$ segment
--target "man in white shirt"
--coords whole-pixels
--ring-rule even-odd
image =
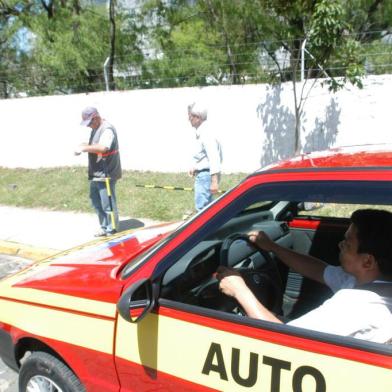
[[[222,154],[221,146],[219,142],[216,138],[213,131],[207,122],[207,109],[195,103],[188,106],[188,117],[191,124],[195,131],[195,140],[193,158],[193,165],[189,172],[190,175],[194,177],[195,206],[197,211],[201,210],[212,201],[212,195],[217,193],[219,188],[220,174],[221,170]]]
[[[320,306],[297,319],[290,321],[289,325],[358,338],[380,343],[386,343],[392,339],[392,214],[388,211],[365,209],[355,211],[351,217],[351,223],[345,234],[344,240],[339,243],[340,253],[339,258],[341,266],[337,267],[329,265],[321,260],[308,255],[303,255],[275,243],[263,232],[250,232],[249,236],[256,246],[273,253],[288,266],[304,276],[325,284],[333,291],[334,295]],[[249,317],[280,323],[283,322],[259,302],[243,280],[239,273],[231,269],[219,268],[217,277],[220,281],[220,289],[227,295],[234,297],[241,305]]]

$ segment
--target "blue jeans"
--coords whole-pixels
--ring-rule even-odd
[[[195,176],[194,188],[195,206],[197,211],[200,211],[212,201],[212,195],[210,191],[211,180],[211,176],[209,172],[201,172]]]
[[[111,193],[111,204],[110,202],[105,181],[90,181],[90,197],[92,204],[96,211],[98,216],[100,225],[102,229],[108,233],[118,230],[119,225],[118,211],[116,201],[115,189],[116,181],[109,180]],[[112,222],[111,214],[113,211],[114,217],[115,227],[113,227]]]

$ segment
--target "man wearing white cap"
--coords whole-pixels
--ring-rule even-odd
[[[116,131],[113,125],[102,119],[97,109],[93,107],[86,107],[82,112],[82,120],[81,125],[86,126],[91,128],[89,142],[81,144],[75,152],[76,156],[83,152],[88,153],[88,178],[90,182],[90,198],[98,216],[101,228],[96,234],[96,236],[105,236],[113,234],[117,231],[118,225],[118,213],[115,190],[116,181],[121,178],[122,174],[118,140]]]
[[[217,193],[219,188],[220,174],[221,170],[222,154],[221,146],[219,142],[216,138],[213,131],[207,123],[207,109],[196,103],[188,105],[188,118],[193,128],[195,128],[195,147],[193,157],[193,166],[188,173],[194,177],[195,206],[197,211],[201,210],[212,201],[212,195]]]

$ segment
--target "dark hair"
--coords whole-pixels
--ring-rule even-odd
[[[373,255],[377,261],[380,272],[384,275],[388,276],[392,276],[392,213],[384,210],[366,209],[361,209],[353,212],[351,217],[351,221],[355,226],[357,230],[357,238],[359,243],[358,248],[358,253],[367,253]]]

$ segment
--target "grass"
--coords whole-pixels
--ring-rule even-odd
[[[88,195],[89,189],[85,167],[68,167],[33,169],[12,169],[0,167],[0,204],[21,207],[84,212],[93,212]],[[131,171],[124,171],[122,179],[118,182],[116,191],[120,215],[136,218],[147,218],[155,220],[166,221],[182,219],[183,214],[194,209],[193,191],[181,191],[140,188],[135,186],[139,184],[171,185],[181,187],[193,187],[193,180],[185,173],[166,173]],[[226,190],[235,185],[247,175],[240,173],[238,174],[222,175],[221,189]]]

